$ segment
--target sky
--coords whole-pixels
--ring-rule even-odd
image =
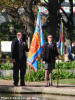
[[[41,2],[45,2],[44,1],[44,0],[42,0],[41,1]],[[47,1],[48,3],[48,0],[46,0],[45,1]]]
[[[69,2],[69,0],[65,0],[65,2]],[[73,0],[73,3],[75,3],[75,0]]]

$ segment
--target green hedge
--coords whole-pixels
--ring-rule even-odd
[[[64,79],[75,78],[75,74],[74,76],[73,72],[69,72],[68,70],[63,70],[66,69],[71,69],[75,68],[75,61],[71,61],[73,62],[63,62],[58,64],[57,62],[56,64],[56,68],[53,72],[53,80],[57,79],[58,75],[58,70],[57,69],[59,65],[60,71],[59,75],[60,79]],[[43,66],[43,70],[41,70],[41,64],[39,61],[38,68],[38,72],[37,73],[32,69],[30,73],[30,81],[44,81],[45,79],[45,74],[44,63]],[[29,80],[29,76],[28,73],[25,77],[25,80],[28,81]]]
[[[26,74],[25,79],[26,81],[31,80],[29,81],[44,81],[45,74],[45,70],[38,70],[38,72],[35,72],[33,69],[30,73],[30,79],[29,78],[29,74]]]
[[[70,61],[72,62],[66,62],[56,63],[56,68],[58,68],[58,66],[62,69],[71,69],[75,68],[75,61]]]
[[[73,72],[68,71],[67,69],[74,69],[75,67],[75,61],[71,61],[73,62],[65,62],[59,63],[60,70],[59,77],[60,75],[60,79],[68,79],[75,78],[75,74],[74,76]],[[45,69],[43,65],[43,70],[41,70],[41,63],[39,62],[38,68],[38,72],[36,72],[32,69],[31,68],[30,77],[30,81],[44,81],[45,79]],[[56,63],[56,68],[53,72],[53,80],[56,80],[58,76],[58,72],[57,67],[58,69],[58,63]],[[13,67],[8,65],[8,63],[4,64],[2,64],[1,69],[8,70],[13,68]],[[25,80],[28,81],[29,80],[29,76],[27,73],[25,76]]]
[[[38,72],[35,72],[32,68],[32,71],[30,73],[30,80],[29,78],[29,74],[26,74],[25,77],[26,82],[27,81],[32,81],[30,82],[35,81],[44,81],[45,79],[45,70],[44,69],[42,70],[38,70]],[[60,70],[60,71],[59,75],[60,79],[70,79],[75,78],[75,75],[73,73],[66,70]],[[57,80],[58,75],[58,71],[56,70],[54,70],[53,73],[53,80]],[[7,79],[10,80],[14,78],[11,76],[7,76],[3,77],[0,77],[2,79]]]
[[[1,69],[6,70],[12,70],[13,69],[13,65],[12,67],[8,62],[6,63],[1,65]]]
[[[62,62],[58,64],[59,63],[56,63],[56,67],[55,68],[57,69],[59,65],[60,69],[73,69],[74,68],[75,70],[75,61],[70,61],[72,62]],[[11,64],[7,62],[7,63],[1,65],[1,69],[8,70],[10,70],[14,67],[10,65]],[[41,69],[41,63],[39,61],[38,68],[39,69]],[[44,68],[44,63],[43,66]]]
[[[44,69],[42,70],[38,70],[38,72],[36,72],[33,70],[30,72],[30,81],[44,81],[45,79],[45,70]],[[59,73],[60,71],[59,75],[60,79],[66,79],[75,78],[75,74],[74,76],[73,72],[70,72],[66,70],[60,70]],[[58,76],[58,70],[54,70],[53,73],[53,80],[56,80]],[[27,74],[26,73],[25,80],[28,81],[29,79],[29,75]]]
[[[70,72],[66,70],[60,70],[59,73],[59,77],[60,79],[64,79],[75,78],[75,74],[74,76],[73,72]],[[58,75],[58,71],[56,70],[54,70],[53,73],[53,78],[54,80],[57,79]]]

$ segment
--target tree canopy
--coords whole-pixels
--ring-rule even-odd
[[[65,1],[63,0],[0,0],[0,10],[1,14],[4,14],[6,16],[7,13],[8,18],[11,18],[11,21],[8,22],[12,22],[15,26],[15,29],[18,24],[20,28],[22,24],[23,27],[21,28],[25,31],[23,32],[31,36],[31,38],[34,31],[35,19],[35,18],[38,11],[37,6],[38,8],[38,5],[42,6],[42,5],[46,7],[47,8],[49,13],[48,12],[47,26],[47,30],[49,34],[52,33],[54,35],[56,35],[57,29],[61,28],[60,27],[59,25],[61,21],[61,17],[63,20],[64,26],[65,26],[68,32],[70,32],[72,30],[73,22],[73,0],[69,0],[70,8],[70,13],[68,16],[67,13],[61,8],[61,4]],[[60,13],[60,9],[61,9],[64,15],[67,19],[67,22],[65,22],[65,21],[62,14]],[[6,9],[5,10],[5,11],[2,10]],[[69,34],[68,35],[69,37]]]

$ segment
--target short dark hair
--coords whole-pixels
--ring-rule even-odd
[[[53,37],[50,33],[47,37]]]

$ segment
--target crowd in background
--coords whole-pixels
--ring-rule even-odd
[[[71,61],[75,60],[75,41],[73,41],[71,45],[67,47],[66,51],[65,49],[65,54],[69,53],[67,54],[69,55],[67,55],[70,61],[71,59]]]

